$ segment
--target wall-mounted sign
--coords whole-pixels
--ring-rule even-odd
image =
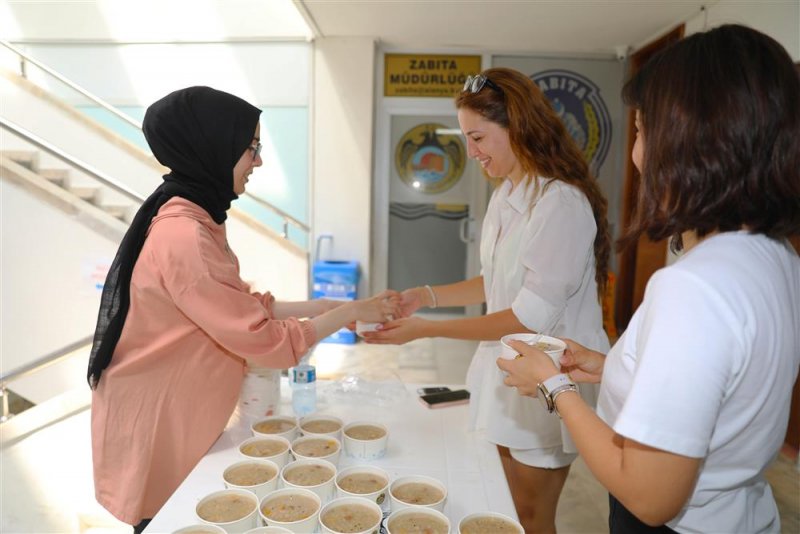
[[[444,192],[457,183],[463,173],[465,162],[465,149],[462,141],[457,135],[447,134],[438,134],[436,130],[447,130],[445,125],[434,123],[424,123],[416,126],[405,133],[398,143],[395,150],[395,166],[402,181],[413,189],[423,193],[434,194]]]
[[[548,98],[564,123],[567,129],[582,151],[593,173],[599,176],[599,170],[607,155],[612,137],[612,127],[609,112],[597,85],[587,78],[572,71],[554,69],[539,72],[530,76]]]
[[[462,88],[468,75],[478,74],[481,70],[481,55],[443,55],[421,54],[386,54],[384,58],[385,67],[384,86],[384,96],[411,97],[440,97],[453,98]]]

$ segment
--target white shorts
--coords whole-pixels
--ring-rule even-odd
[[[510,455],[517,461],[527,466],[550,469],[555,469],[564,467],[569,465],[578,457],[577,453],[568,453],[564,452],[563,448],[560,444],[559,446],[549,448],[527,449],[517,449],[509,448]]]

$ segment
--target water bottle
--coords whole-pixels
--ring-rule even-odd
[[[306,363],[302,363],[292,368],[292,405],[294,412],[297,417],[302,417],[316,411],[316,374],[315,367]]]

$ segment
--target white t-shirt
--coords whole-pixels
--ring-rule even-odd
[[[780,448],[786,433],[792,388],[800,365],[800,260],[789,244],[744,232],[730,232],[707,238],[670,266],[659,270],[649,281],[643,301],[626,331],[607,356],[597,412],[617,433],[645,445],[692,458],[704,458],[694,491],[682,512],[667,526],[680,532],[778,532],[780,527],[775,501],[763,473]]]
[[[551,334],[555,336],[567,336],[585,345],[604,352],[608,349],[608,339],[602,327],[602,311],[597,295],[593,242],[596,234],[596,226],[590,204],[578,188],[554,180],[541,195],[534,208],[530,207],[534,192],[533,183],[526,187],[524,181],[511,192],[511,182],[507,180],[492,194],[482,228],[480,251],[488,314],[510,308],[522,324],[535,331],[545,328],[564,307],[563,314]],[[558,418],[546,412],[537,399],[520,396],[515,389],[504,385],[502,372],[497,368],[496,360],[500,353],[500,342],[482,342],[476,351],[467,374],[467,383],[472,395],[470,402],[473,428],[487,428],[487,437],[494,443],[517,449],[553,448],[562,444],[561,426]],[[591,386],[581,389],[588,401],[594,403],[597,389]],[[539,177],[540,187],[548,181]]]

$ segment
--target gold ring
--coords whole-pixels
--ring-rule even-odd
[[[515,360],[518,359],[522,358],[525,356],[521,354],[517,354],[514,358]]]

